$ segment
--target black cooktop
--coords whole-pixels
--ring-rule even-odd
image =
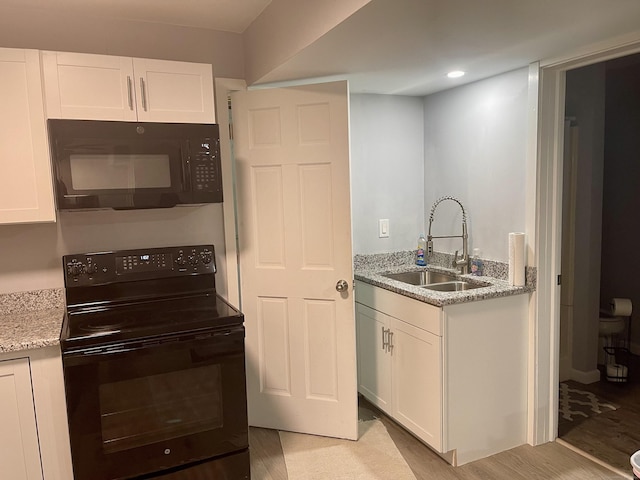
[[[67,308],[60,338],[63,352],[137,340],[144,340],[162,336],[189,334],[239,325],[243,324],[243,315],[215,293],[215,259],[212,245],[141,249],[69,255],[64,257]]]
[[[105,308],[98,307],[84,311],[66,312],[60,339],[63,351],[133,340],[148,339],[165,335],[193,333],[239,325],[243,324],[243,315],[220,297],[214,294],[188,298],[157,300],[133,305],[109,306]]]

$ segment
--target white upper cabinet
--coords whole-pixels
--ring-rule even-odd
[[[42,52],[47,117],[52,118],[160,122],[201,123],[215,123],[212,66],[207,64],[61,52]]]
[[[212,65],[192,63],[133,58],[133,67],[136,78],[136,102],[139,121],[160,122],[215,123]]]
[[[0,219],[0,223],[55,222],[55,211],[43,103],[39,53],[34,50],[0,48]]]

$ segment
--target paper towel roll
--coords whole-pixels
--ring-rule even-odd
[[[509,284],[516,286],[524,286],[525,284],[525,234],[518,232],[509,233]]]
[[[612,298],[610,302],[611,314],[615,316],[631,316],[632,312],[632,303],[630,299],[626,298]]]

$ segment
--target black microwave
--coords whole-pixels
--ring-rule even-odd
[[[178,205],[192,205],[223,202],[218,124],[149,123],[109,121],[49,119],[48,125],[51,153],[55,182],[57,209],[62,210],[109,208],[118,210],[172,207]]]

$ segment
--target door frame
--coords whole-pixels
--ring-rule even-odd
[[[557,277],[560,273],[562,218],[562,178],[564,139],[565,82],[567,71],[573,69],[640,52],[640,32],[630,34],[586,47],[564,56],[550,59],[531,65],[530,71],[539,65],[539,78],[537,126],[529,131],[530,152],[536,151],[535,224],[535,264],[537,268],[537,288],[532,298],[530,318],[535,319],[531,324],[530,332],[529,405],[529,443],[535,445],[556,440],[558,432],[558,390],[559,368],[560,288],[557,284]]]
[[[237,211],[235,163],[232,148],[231,137],[232,133],[229,116],[229,105],[231,92],[247,89],[245,80],[228,78],[215,78],[215,91],[216,117],[220,132],[220,141],[222,176],[224,199],[223,206],[226,272],[227,301],[241,310],[242,308],[239,271],[239,258],[237,226]]]

